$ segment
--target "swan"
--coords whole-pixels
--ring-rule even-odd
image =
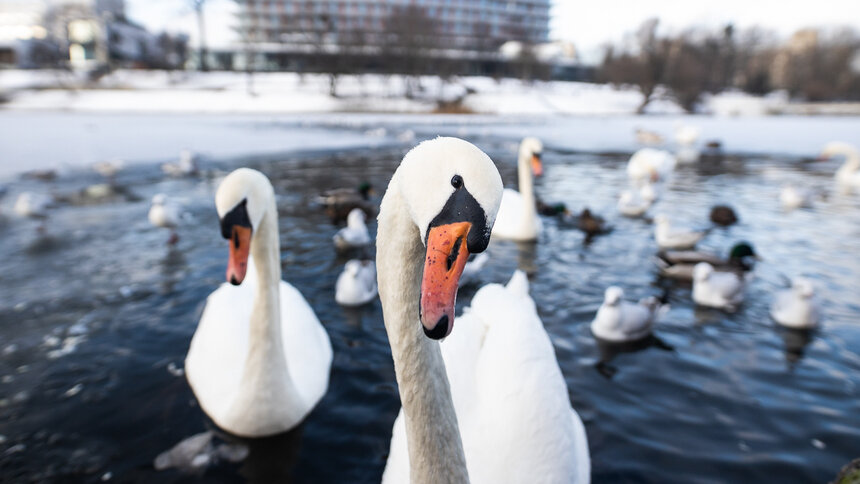
[[[216,192],[216,206],[223,236],[230,241],[230,252],[226,278],[231,284],[224,283],[209,296],[185,361],[187,379],[202,409],[222,429],[242,437],[260,437],[284,432],[301,422],[326,392],[332,358],[332,351],[329,337],[311,308],[296,288],[281,280],[281,273],[277,210],[273,188],[266,176],[255,170],[240,167],[225,178]]]
[[[744,279],[733,272],[716,272],[712,266],[706,262],[700,262],[694,267],[692,296],[695,303],[702,306],[712,307],[733,312],[743,300]]]
[[[638,191],[639,195],[642,199],[650,204],[656,201],[659,197],[659,185],[653,182],[647,181],[639,187]]]
[[[658,299],[652,296],[634,303],[623,300],[624,292],[620,287],[611,286],[606,289],[604,301],[591,324],[592,333],[598,338],[605,341],[621,343],[639,340],[651,334],[652,327],[656,320],[669,307],[661,305]]]
[[[191,176],[197,174],[198,171],[197,156],[193,151],[185,149],[180,152],[180,156],[178,162],[174,163],[165,163],[161,165],[161,169],[165,174],[176,177]]]
[[[795,329],[811,329],[817,326],[819,317],[819,308],[812,282],[805,278],[799,277],[792,280],[792,287],[777,294],[770,308],[770,314],[776,322],[783,326]]]
[[[528,137],[523,139],[520,145],[518,159],[518,184],[519,192],[512,189],[504,189],[501,204],[493,230],[493,237],[519,241],[533,241],[537,239],[542,230],[542,223],[537,214],[532,175],[538,176],[542,174],[541,154],[543,149],[542,143],[536,138]]]
[[[340,251],[346,251],[353,248],[365,247],[371,243],[371,239],[365,222],[366,218],[364,211],[359,208],[354,208],[349,214],[347,218],[347,226],[339,230],[333,237],[333,239],[336,249]]]
[[[787,184],[782,187],[779,195],[781,206],[787,210],[791,210],[802,207],[807,207],[811,205],[811,197],[809,192],[801,188],[797,188],[793,185]]]
[[[643,199],[635,192],[627,190],[622,192],[617,203],[617,208],[620,213],[625,216],[634,218],[642,216],[650,208],[651,203]]]
[[[376,267],[374,262],[365,260],[352,259],[346,263],[343,271],[337,278],[335,289],[335,301],[339,304],[345,306],[359,306],[367,303],[375,299],[378,293],[376,277]]]
[[[668,180],[675,168],[677,161],[670,152],[663,150],[651,148],[642,148],[633,154],[628,162],[627,169],[628,176],[634,183],[639,184],[650,182],[664,181]]]
[[[693,231],[677,230],[672,227],[669,219],[666,215],[660,214],[655,217],[655,238],[660,249],[689,249],[694,247],[706,234],[706,232],[698,231]]]
[[[517,271],[507,287],[494,284],[483,287],[474,297],[471,310],[458,317],[458,330],[452,333],[457,284],[469,254],[485,250],[502,196],[502,181],[492,161],[474,145],[455,138],[439,138],[419,144],[405,156],[383,197],[378,220],[377,255],[379,291],[403,408],[394,423],[389,456],[381,482],[388,483],[477,482],[533,482],[538,475],[542,482],[587,482],[590,471],[585,430],[570,405],[567,389],[550,342],[538,318],[525,275]],[[432,341],[446,336],[444,343]]]
[[[680,280],[693,281],[694,266],[700,262],[707,262],[718,272],[733,272],[741,276],[754,268],[755,260],[760,259],[750,243],[741,241],[732,246],[726,259],[714,253],[693,250],[673,251],[660,251],[653,260],[658,267],[660,276]]]
[[[825,146],[819,158],[824,159],[828,159],[839,156],[843,156],[845,160],[843,164],[835,174],[835,178],[839,186],[844,189],[860,189],[860,154],[855,147],[849,144],[840,142],[831,142]]]
[[[152,200],[151,208],[148,213],[148,218],[151,224],[156,227],[165,228],[170,229],[170,236],[168,240],[168,244],[172,245],[178,242],[179,237],[175,230],[178,227],[180,219],[179,209],[175,204],[168,200],[167,196],[163,194],[156,194]]]

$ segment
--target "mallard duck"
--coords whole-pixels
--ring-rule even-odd
[[[745,283],[744,278],[733,272],[716,272],[712,266],[706,262],[700,262],[694,266],[693,275],[693,290],[692,294],[694,302],[698,305],[720,309],[731,312],[735,311],[744,298],[744,289]]]
[[[547,216],[555,216],[563,214],[569,213],[568,209],[564,203],[558,203],[550,204],[546,203],[539,199],[536,199],[536,205],[537,211],[540,215]]]
[[[368,218],[375,216],[376,210],[373,204],[369,202],[373,189],[372,185],[367,182],[362,182],[358,187],[353,189],[347,188],[342,188],[330,190],[322,193],[317,200],[320,204],[324,206],[327,214],[334,223],[340,223],[346,220],[350,212],[354,209],[358,208],[362,210]]]
[[[709,217],[712,222],[721,226],[729,226],[738,222],[738,218],[734,210],[729,205],[716,205],[711,208]]]
[[[582,231],[588,236],[593,236],[603,234],[608,232],[612,229],[605,222],[604,218],[591,212],[589,208],[585,207],[579,215],[575,216],[574,220],[577,228]]]
[[[654,260],[658,267],[660,276],[680,280],[693,281],[694,265],[700,262],[706,262],[719,272],[734,272],[740,275],[753,269],[755,261],[758,257],[751,243],[741,241],[733,245],[726,259],[714,253],[690,250],[682,251],[659,251]]]

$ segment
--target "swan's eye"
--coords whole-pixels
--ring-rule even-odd
[[[451,180],[451,185],[456,189],[460,189],[463,185],[463,178],[459,175],[454,175]]]

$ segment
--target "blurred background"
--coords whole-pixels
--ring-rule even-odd
[[[493,242],[477,284],[461,289],[457,310],[467,307],[480,284],[507,281],[517,267],[527,272],[539,314],[552,340],[572,401],[588,430],[594,482],[830,482],[860,451],[860,296],[860,182],[860,161],[848,150],[826,157],[825,145],[860,146],[860,2],[825,0],[796,5],[767,1],[365,0],[0,0],[0,314],[0,482],[379,482],[400,402],[379,302],[344,308],[334,301],[336,279],[349,258],[373,258],[372,246],[350,254],[336,252],[331,240],[344,223],[332,219],[318,200],[329,190],[373,186],[367,204],[376,206],[404,152],[420,141],[444,134],[476,143],[496,161],[506,187],[517,188],[517,147],[525,135],[543,140],[544,176],[535,180],[536,195],[548,209],[538,243]],[[222,176],[241,165],[259,169],[272,179],[278,199],[283,277],[301,291],[332,338],[334,360],[328,393],[299,429],[269,439],[238,439],[217,429],[199,407],[183,375],[183,361],[207,296],[223,281],[228,248],[221,238],[212,198]],[[667,281],[653,261],[657,249],[651,217],[663,213],[676,224],[708,231],[699,247],[724,256],[736,241],[751,241],[760,257],[740,309],[731,313],[694,304],[690,284]],[[620,286],[631,300],[658,295],[671,305],[646,345],[607,349],[588,329],[610,284]],[[642,219],[619,214],[619,194],[631,188],[627,161],[642,148],[665,151],[679,161]],[[798,275],[812,280],[821,315],[815,331],[786,330],[771,318],[771,303]],[[152,199],[162,193],[175,216],[169,224],[151,224]],[[713,225],[708,212],[717,204],[730,206],[740,221],[725,227]],[[589,233],[573,217],[588,207],[608,228]]]

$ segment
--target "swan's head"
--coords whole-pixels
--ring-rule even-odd
[[[857,149],[852,145],[848,143],[835,141],[826,144],[819,155],[818,160],[828,160],[840,156],[844,156],[848,158],[857,157],[858,153]]]
[[[624,294],[623,289],[617,286],[609,286],[605,291],[605,304],[613,306],[618,304],[622,299]]]
[[[230,242],[230,249],[226,280],[235,285],[241,284],[246,274],[253,231],[261,222],[266,211],[271,205],[274,195],[274,190],[268,178],[258,171],[246,168],[240,168],[229,174],[221,183],[216,194],[216,207],[220,222],[222,236]]]
[[[700,262],[694,266],[693,277],[694,281],[700,281],[705,280],[713,273],[714,269],[711,265],[705,262]]]
[[[454,309],[459,279],[470,254],[483,252],[487,247],[502,195],[502,180],[492,160],[473,144],[457,138],[442,137],[420,143],[405,156],[392,182],[398,190],[426,248],[425,262],[421,286],[420,317],[425,334],[434,339],[444,338],[453,329]]]
[[[809,279],[802,277],[798,277],[793,280],[792,285],[796,293],[803,298],[809,299],[814,296],[814,287],[812,283]]]
[[[532,137],[526,137],[521,142],[519,150],[519,163],[529,163],[533,174],[536,176],[541,176],[543,172],[541,159],[543,148],[543,144],[539,139]]]

